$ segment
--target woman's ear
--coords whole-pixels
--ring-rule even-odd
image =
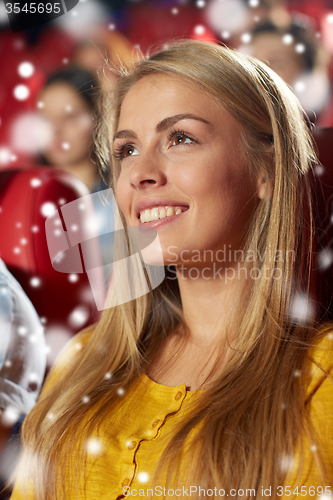
[[[269,179],[268,176],[267,171],[263,169],[261,169],[259,173],[256,186],[257,190],[257,195],[259,199],[263,199],[267,198],[271,199],[273,194],[274,183],[273,179]]]
[[[266,198],[271,199],[273,195],[274,183],[274,179],[269,177],[267,169],[261,167],[258,175],[256,187],[257,189],[257,195],[260,200]],[[265,158],[267,154],[267,161],[272,163],[272,168],[274,172],[275,169],[274,165],[275,150],[274,145],[271,145],[265,153]]]

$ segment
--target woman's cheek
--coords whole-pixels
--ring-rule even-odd
[[[84,131],[91,132],[92,130],[93,121],[91,115],[86,114],[79,116],[77,123],[81,130]]]
[[[118,177],[117,185],[115,191],[115,197],[117,202],[120,209],[126,217],[126,212],[125,208],[128,203],[126,194],[125,185],[125,180],[121,172],[119,179]]]

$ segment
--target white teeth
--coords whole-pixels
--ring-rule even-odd
[[[158,220],[159,218],[159,212],[158,208],[153,208],[151,211],[151,220]]]
[[[170,206],[167,210],[167,217],[170,216],[175,215],[174,209],[171,207]]]
[[[160,220],[161,218],[165,218],[167,215],[166,210],[165,208],[161,208],[160,211],[159,216]]]
[[[175,214],[178,215],[182,213],[182,208],[177,208],[175,212],[174,207],[162,208],[155,207],[151,210],[147,209],[140,213],[140,219],[141,223],[149,222],[155,220],[161,219],[167,217],[175,215]]]
[[[151,220],[150,211],[151,210],[146,209],[144,213],[144,222],[149,222]]]

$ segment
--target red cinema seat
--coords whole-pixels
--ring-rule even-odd
[[[83,328],[98,320],[99,315],[78,245],[60,257],[65,257],[64,265],[53,268],[46,236],[45,223],[47,216],[61,214],[62,207],[89,194],[87,188],[79,179],[63,171],[50,167],[4,171],[0,172],[0,255],[10,271],[19,282],[32,302],[44,325],[49,352],[49,366],[54,360],[55,356],[69,338]],[[100,286],[104,287],[98,238],[92,242],[96,265],[95,282],[100,279]],[[58,224],[54,232],[64,238],[67,233],[66,221],[59,217]],[[82,215],[82,224],[87,216],[87,210]]]

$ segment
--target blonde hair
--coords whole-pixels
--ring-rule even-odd
[[[219,369],[165,451],[157,469],[157,475],[166,472],[168,485],[177,481],[181,472],[181,459],[189,432],[200,424],[200,429],[192,444],[193,457],[187,480],[202,487],[257,488],[257,498],[261,498],[259,486],[272,487],[273,499],[277,485],[282,485],[286,472],[277,467],[277,457],[292,455],[298,445],[302,453],[303,434],[315,444],[305,403],[305,381],[308,352],[319,336],[312,324],[298,324],[290,318],[290,305],[297,294],[309,292],[311,271],[312,233],[311,205],[307,175],[315,156],[311,135],[298,102],[291,91],[276,74],[260,62],[220,46],[206,43],[183,41],[141,60],[122,73],[114,88],[105,94],[101,102],[102,118],[98,138],[100,157],[107,169],[112,159],[112,170],[115,186],[119,172],[118,162],[111,157],[110,143],[117,128],[121,105],[125,95],[137,81],[155,74],[169,75],[189,81],[221,103],[242,125],[244,146],[251,176],[263,168],[274,185],[272,193],[259,203],[246,234],[245,250],[252,250],[256,260],[243,263],[248,269],[268,267],[271,279],[260,278],[252,280],[241,319],[237,324],[237,337],[232,356],[223,368]],[[95,409],[94,416],[88,421],[84,434],[86,438],[120,402],[116,389],[128,387],[144,369],[165,338],[183,323],[178,284],[166,279],[161,286],[130,302],[105,310],[89,341],[64,367],[53,388],[43,395],[23,424],[23,438],[25,449],[43,459],[42,466],[29,471],[35,481],[36,499],[66,498],[66,484],[79,476],[72,474],[74,466],[70,458],[81,437],[75,431],[76,423],[84,421],[88,411]],[[234,325],[239,304],[237,300],[230,316],[230,329]],[[325,467],[318,450],[315,459],[324,478]],[[109,292],[116,295],[122,283],[116,282]],[[273,279],[274,268],[280,270],[282,279]],[[60,485],[58,480],[59,469],[66,479]],[[113,373],[111,381],[104,378],[107,372]],[[89,395],[89,402],[81,403],[84,395]],[[286,258],[277,260],[277,251]],[[147,274],[142,269],[138,280]],[[86,336],[84,331],[75,341]],[[298,468],[301,474],[302,457]]]

